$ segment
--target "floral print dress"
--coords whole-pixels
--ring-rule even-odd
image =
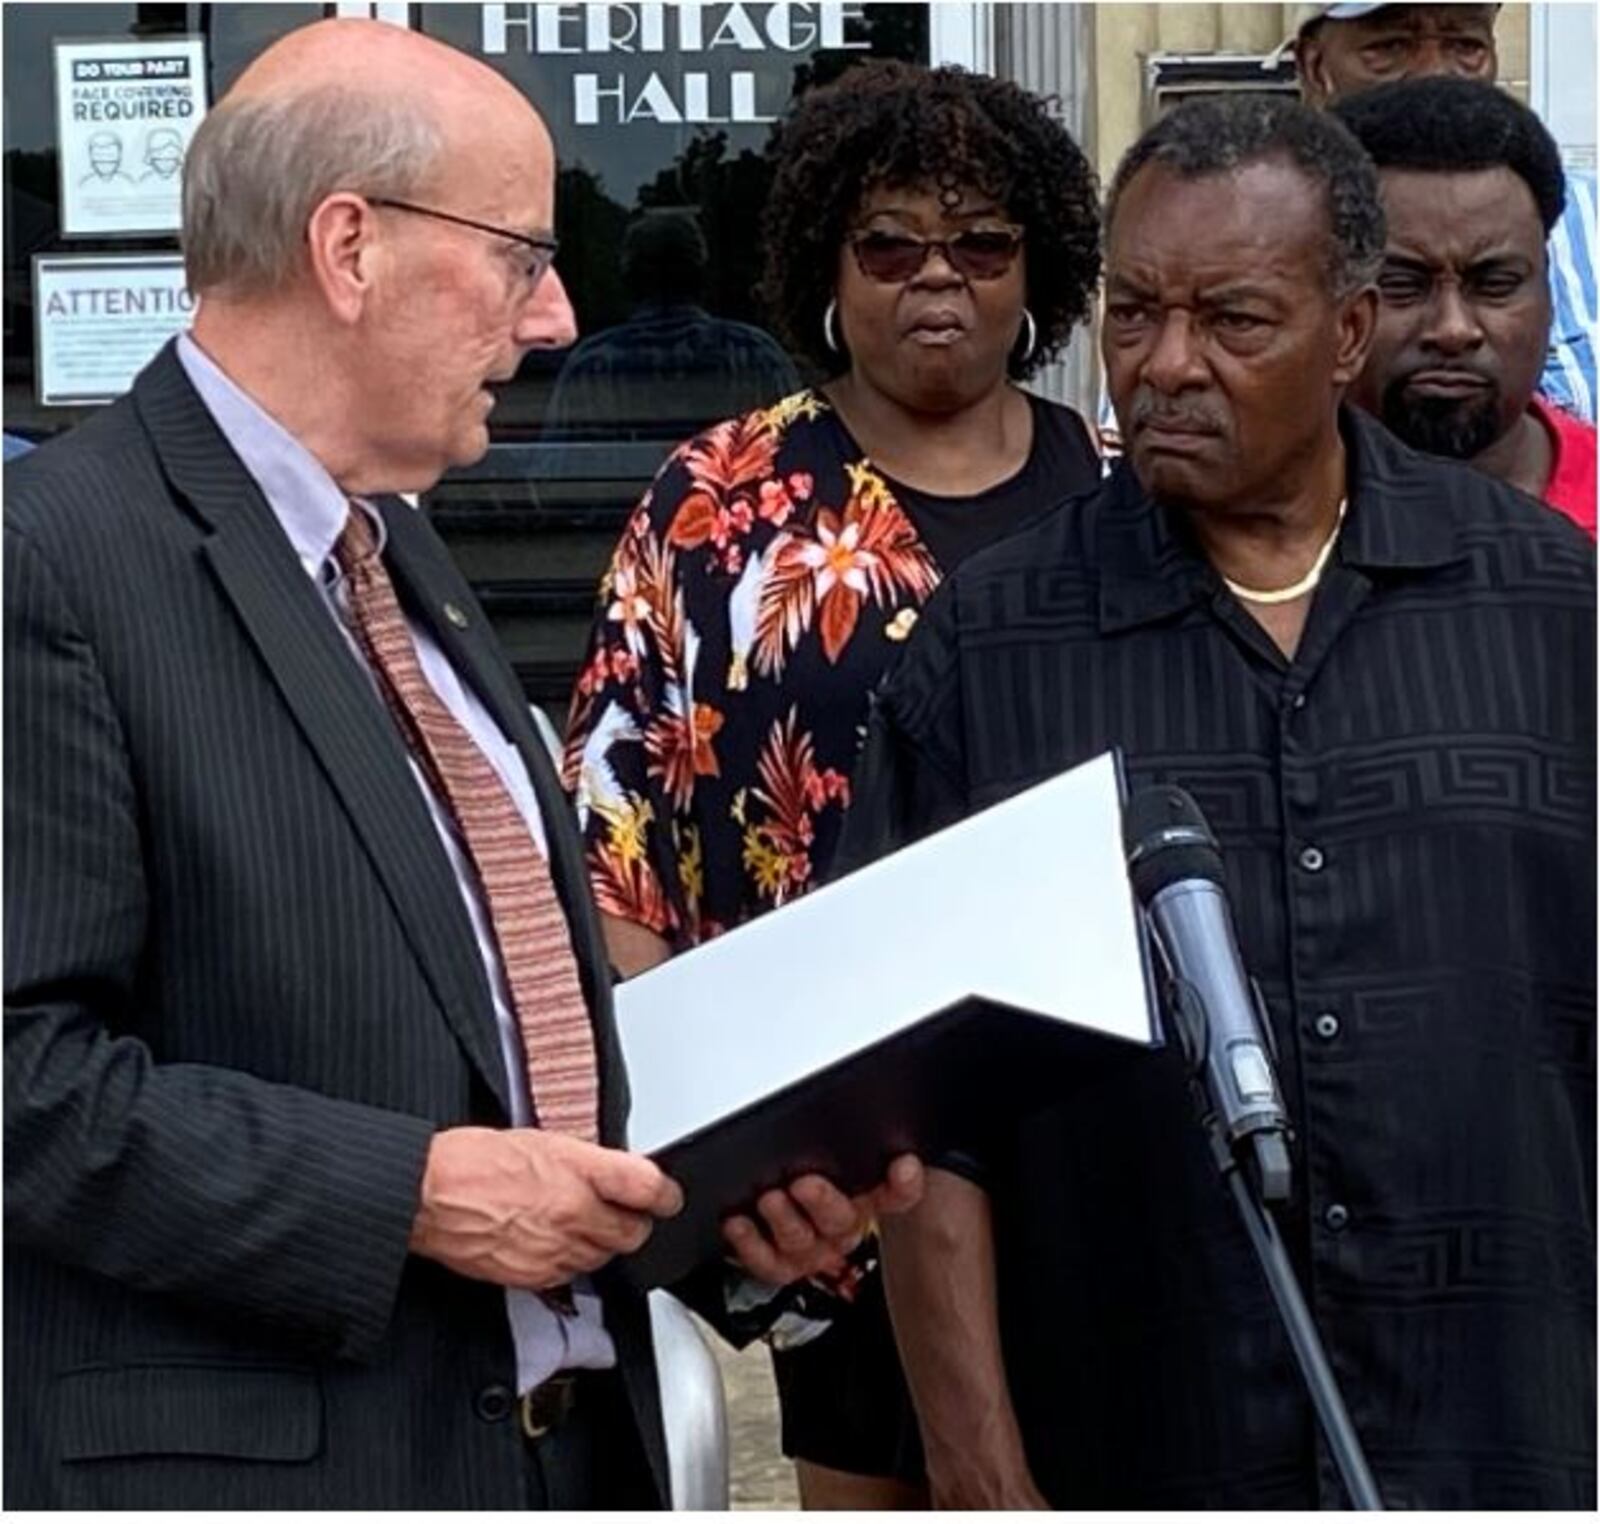
[[[566,776],[582,820],[595,895],[602,910],[649,928],[681,950],[807,891],[826,869],[837,840],[870,691],[907,635],[942,573],[885,480],[861,454],[824,398],[804,390],[773,406],[720,424],[676,449],[633,514],[604,579],[588,655],[577,684],[567,741]]]

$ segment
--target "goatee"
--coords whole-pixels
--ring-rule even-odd
[[[1461,460],[1470,460],[1492,445],[1500,433],[1500,394],[1497,386],[1490,385],[1481,392],[1465,398],[1409,394],[1406,390],[1405,378],[1394,380],[1383,391],[1381,416],[1384,424],[1406,444],[1425,453]]]

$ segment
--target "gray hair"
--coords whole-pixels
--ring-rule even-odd
[[[1198,99],[1181,105],[1159,120],[1129,149],[1119,165],[1108,195],[1105,227],[1111,227],[1120,198],[1137,171],[1156,161],[1186,179],[1230,172],[1246,164],[1276,157],[1285,158],[1322,191],[1331,235],[1325,269],[1331,294],[1339,300],[1377,278],[1387,231],[1376,169],[1357,138],[1335,117],[1279,95],[1236,95]]]
[[[188,285],[195,294],[219,287],[242,293],[276,290],[302,270],[309,216],[327,196],[338,191],[406,199],[428,182],[442,153],[445,139],[436,122],[415,99],[342,85],[224,100],[208,114],[193,137],[184,165],[182,241]]]

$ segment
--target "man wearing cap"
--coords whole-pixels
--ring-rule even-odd
[[[1551,312],[1545,240],[1563,205],[1565,182],[1557,146],[1536,115],[1505,92],[1458,77],[1401,81],[1353,96],[1333,107],[1378,166],[1388,228],[1374,344],[1351,397],[1414,448],[1467,461],[1568,515],[1593,537],[1596,523],[1596,430],[1535,392],[1547,346]]]
[[[1497,4],[1393,4],[1345,3],[1308,7],[1292,44],[1302,93],[1308,103],[1322,108],[1377,85],[1409,78],[1446,75],[1495,83],[1499,66],[1494,31]],[[1596,418],[1596,373],[1593,326],[1596,303],[1595,259],[1596,186],[1593,174],[1569,173],[1566,208],[1550,235],[1551,335],[1539,392],[1571,414],[1593,423]]]

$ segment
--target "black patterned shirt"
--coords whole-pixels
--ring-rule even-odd
[[[1360,414],[1344,416],[1351,496],[1345,526],[1293,659],[1285,659],[1203,559],[1182,522],[1146,500],[1128,467],[1067,511],[970,560],[931,602],[876,707],[840,859],[849,865],[1118,745],[1133,787],[1167,781],[1190,789],[1220,838],[1241,946],[1269,1004],[1296,1141],[1296,1199],[1284,1232],[1382,1493],[1393,1507],[1595,1507],[1595,573],[1592,546],[1570,522],[1482,474],[1413,454]],[[1179,1059],[1166,1053],[1129,1083],[1071,1094],[983,1163],[995,1214],[1000,1307],[1009,1378],[1036,1478],[1056,1507],[1347,1507],[1254,1259],[1194,1122]]]

